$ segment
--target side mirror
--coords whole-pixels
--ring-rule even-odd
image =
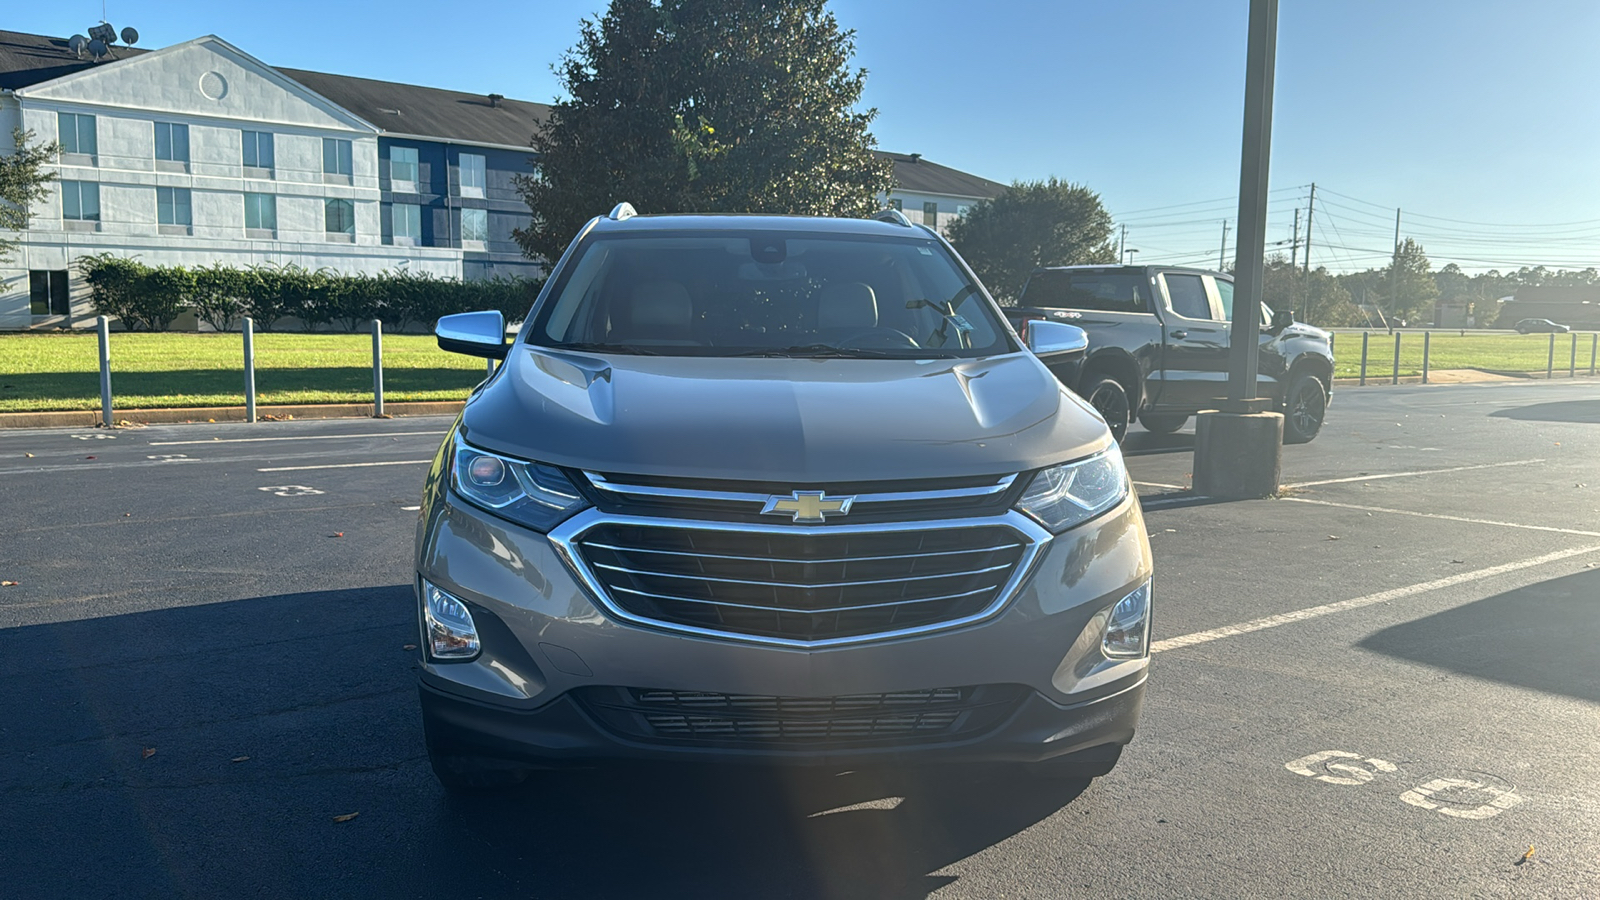
[[[435,332],[438,345],[443,350],[492,359],[505,359],[509,349],[505,337],[505,322],[503,314],[497,311],[477,311],[443,316],[437,322]]]
[[[1273,315],[1270,324],[1270,328],[1274,333],[1280,332],[1294,324],[1295,320],[1292,311],[1286,310],[1276,310]]]
[[[1084,352],[1088,345],[1088,335],[1082,328],[1064,323],[1044,320],[1032,320],[1028,322],[1027,335],[1028,349],[1038,357],[1045,357]]]

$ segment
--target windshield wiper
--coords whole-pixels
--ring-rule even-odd
[[[620,344],[597,342],[574,342],[560,344],[546,345],[547,349],[583,352],[609,353],[635,355],[656,356],[663,355],[656,351],[645,348]]]
[[[800,358],[869,358],[880,359],[885,358],[904,359],[921,358],[924,354],[918,352],[909,354],[904,352],[869,348],[849,348],[823,343],[815,343],[782,347],[760,348],[728,354],[734,357],[777,357]]]

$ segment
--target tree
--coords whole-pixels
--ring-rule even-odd
[[[1430,264],[1421,245],[1407,237],[1399,247],[1395,258],[1384,272],[1381,287],[1386,296],[1384,312],[1390,319],[1413,320],[1426,313],[1430,319],[1434,303],[1439,295],[1439,288],[1431,272]]]
[[[1117,262],[1117,253],[1111,239],[1112,221],[1096,192],[1052,177],[1045,181],[1017,182],[1001,196],[981,201],[949,226],[948,238],[997,298],[1014,303],[1033,269],[1042,266]]]
[[[0,232],[21,232],[27,230],[31,217],[31,206],[48,196],[48,184],[56,179],[56,174],[44,168],[55,161],[60,147],[54,142],[43,144],[30,144],[34,133],[17,128],[13,130],[14,152],[0,156]],[[20,239],[0,236],[0,261],[6,260],[20,243]]]
[[[557,103],[530,145],[538,155],[536,175],[519,177],[516,186],[534,214],[533,222],[516,236],[527,256],[555,260],[585,221],[626,200],[642,212],[752,212],[860,216],[876,211],[878,195],[891,187],[891,166],[870,153],[875,142],[868,128],[877,110],[855,111],[864,85],[866,70],[848,68],[854,53],[854,32],[841,29],[823,0],[614,0],[603,18],[583,21],[579,42],[556,67],[568,98]]]
[[[1324,266],[1313,270],[1308,278],[1303,269],[1289,262],[1281,255],[1273,255],[1265,263],[1262,299],[1270,308],[1292,310],[1297,318],[1319,327],[1337,327],[1364,324],[1364,318],[1353,302],[1349,291]]]

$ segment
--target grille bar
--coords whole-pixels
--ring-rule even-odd
[[[716,606],[726,606],[747,609],[809,615],[883,608],[911,604],[961,599],[990,592],[990,587],[961,593],[883,602],[874,604],[810,609],[776,607],[768,605],[741,604],[728,601],[698,599],[672,595],[659,594],[623,587],[613,587],[614,590],[660,600]]]
[[[885,584],[896,584],[905,582],[979,575],[1010,569],[1010,563],[977,569],[924,575],[908,575],[896,578],[814,583],[755,580],[728,578],[699,574],[684,574],[636,569],[597,562],[594,568],[654,578],[672,578],[711,582],[809,590]]]
[[[909,554],[828,558],[784,558],[768,556],[734,555],[620,546],[594,542],[585,542],[586,547],[622,553],[644,553],[697,559],[708,558],[769,563],[792,564],[837,564],[924,558],[957,555],[967,555],[1020,546],[1018,542],[1013,541],[986,548],[980,548]]]

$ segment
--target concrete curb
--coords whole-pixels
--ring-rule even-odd
[[[245,406],[166,409],[114,410],[114,421],[136,425],[205,422],[246,422]],[[257,406],[258,419],[372,418],[374,406],[369,404],[324,404]],[[0,413],[0,428],[96,427],[100,420],[100,412],[92,410],[45,412]],[[456,401],[435,402],[385,402],[385,414],[390,417],[456,415],[465,403]]]

